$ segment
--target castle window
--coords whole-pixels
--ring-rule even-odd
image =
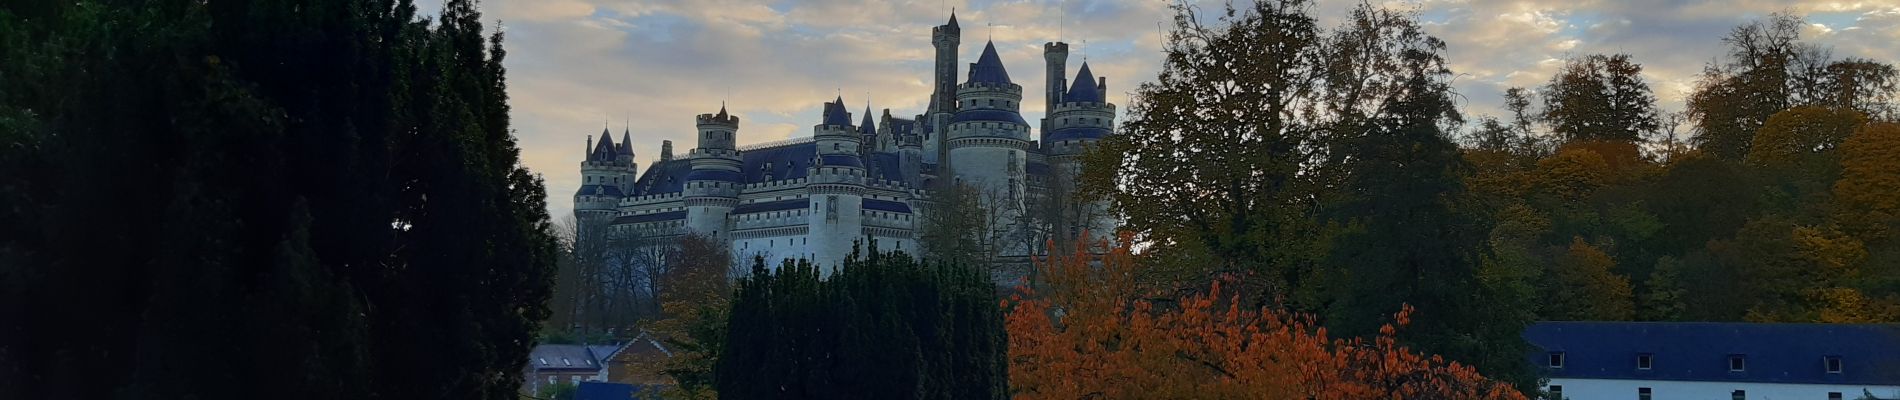
[[[1840,356],[1828,356],[1824,358],[1825,369],[1828,374],[1841,374],[1843,370],[1842,361]]]

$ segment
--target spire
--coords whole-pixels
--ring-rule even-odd
[[[1077,75],[1071,88],[1063,98],[1063,102],[1104,102],[1101,91],[1098,89],[1097,81],[1089,67],[1086,60],[1082,65]]]
[[[868,136],[876,134],[875,124],[872,117],[872,111],[867,101],[867,104],[860,125],[860,130],[862,134]]]
[[[611,133],[608,129],[604,128],[600,140],[596,143],[589,156],[589,160],[605,160],[610,159],[618,152],[618,147],[612,142]]]
[[[620,154],[632,155],[633,153],[630,140],[630,129],[623,129],[623,135],[622,140],[619,144],[620,148],[619,149]]]
[[[1005,84],[1012,83],[995,49],[993,42],[987,42],[983,52],[976,63],[972,64],[967,83],[1000,83]]]
[[[726,106],[726,102],[722,100],[721,104],[721,108],[717,115],[718,118],[723,120],[728,118],[728,114]]]
[[[956,9],[952,8],[951,14],[949,19],[945,26],[952,30],[959,30],[960,28],[955,14],[955,10]]]
[[[841,95],[833,102],[829,102],[825,104],[823,114],[823,125],[834,125],[847,126],[851,124],[848,111],[844,107]]]

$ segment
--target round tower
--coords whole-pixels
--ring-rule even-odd
[[[701,114],[695,117],[698,132],[697,147],[691,150],[689,161],[691,170],[686,176],[682,195],[687,213],[686,224],[689,232],[723,240],[730,235],[728,215],[737,204],[739,191],[743,180],[740,172],[741,160],[735,145],[735,137],[739,124],[739,118],[728,114],[723,106],[717,114]]]
[[[851,252],[854,243],[864,237],[861,210],[866,172],[859,147],[863,145],[861,131],[851,124],[850,116],[840,98],[834,102],[826,104],[822,123],[814,127],[813,135],[816,148],[815,161],[810,168],[808,190],[813,211],[810,215],[809,248],[815,257],[813,261],[824,267],[838,266]]]
[[[1054,175],[1051,179],[1059,181],[1072,181],[1083,173],[1080,156],[1113,132],[1116,106],[1105,101],[1106,79],[1094,76],[1085,61],[1080,68],[1073,84],[1045,120],[1049,129],[1043,132],[1042,145]],[[1069,227],[1077,232],[1084,231],[1090,232],[1089,243],[1111,240],[1116,223],[1112,217],[1105,202],[1075,205],[1079,215],[1088,217],[1078,222],[1079,226]],[[1071,197],[1073,193],[1052,193],[1057,196]]]
[[[998,199],[1006,204],[988,204],[1008,210],[1021,210],[1025,183],[1023,173],[1029,141],[1029,126],[1019,114],[1022,87],[1011,82],[992,44],[987,44],[977,63],[972,64],[968,80],[959,86],[957,95],[958,109],[947,128],[948,163],[955,180],[965,184],[970,184],[985,192],[984,198]]]
[[[603,128],[600,140],[596,142],[589,138],[589,147],[580,166],[584,181],[574,194],[574,212],[578,226],[577,239],[588,238],[603,234],[607,225],[617,213],[617,205],[625,195],[625,183],[627,167],[620,162],[620,147],[613,143],[610,132]]]

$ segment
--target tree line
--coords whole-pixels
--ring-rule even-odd
[[[1800,41],[1801,18],[1783,13],[1737,27],[1721,41],[1729,51],[1707,66],[1682,113],[1663,113],[1637,59],[1623,54],[1574,56],[1542,87],[1508,89],[1504,116],[1465,117],[1453,103],[1443,42],[1424,33],[1414,14],[1361,5],[1336,28],[1320,27],[1307,0],[1278,0],[1211,10],[1178,5],[1161,74],[1138,89],[1121,129],[1089,155],[1082,180],[1088,198],[1109,201],[1139,249],[1136,285],[1154,293],[1205,294],[1216,280],[1243,305],[1309,315],[1336,337],[1378,337],[1386,314],[1416,308],[1397,340],[1428,354],[1438,354],[1529,390],[1537,377],[1523,361],[1522,327],[1537,320],[1759,321],[1766,322],[1889,322],[1900,320],[1900,246],[1890,237],[1900,190],[1894,66],[1874,59],[1833,59],[1825,48]]]
[[[0,6],[0,321],[0,398],[516,398],[519,374],[547,308],[557,245],[548,220],[542,179],[523,168],[509,122],[502,35],[488,32],[473,1],[447,0],[439,16],[421,16],[407,0],[10,1]]]

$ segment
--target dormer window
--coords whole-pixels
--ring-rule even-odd
[[[1745,362],[1745,355],[1737,354],[1733,354],[1729,356],[1729,372],[1744,372],[1746,367]]]
[[[1644,353],[1637,356],[1636,368],[1639,370],[1649,370],[1652,368],[1653,358],[1653,354]]]
[[[549,365],[548,361],[544,358],[538,358],[539,363],[544,366]]]
[[[564,366],[572,366],[571,361],[567,358],[562,358],[562,359]]]
[[[1843,370],[1842,361],[1840,356],[1828,356],[1824,358],[1825,369],[1828,374],[1841,374]]]
[[[1565,361],[1565,352],[1550,352],[1548,356],[1548,366],[1551,368],[1563,368]]]

